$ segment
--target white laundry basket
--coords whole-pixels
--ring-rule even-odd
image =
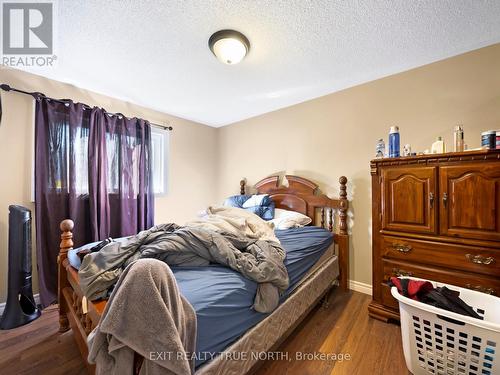
[[[459,291],[461,299],[474,309],[484,319],[482,320],[458,314],[416,301],[399,294],[396,287],[391,287],[391,294],[399,301],[403,350],[408,369],[415,375],[500,375],[500,298],[475,291],[441,283],[429,281],[436,287],[446,286],[450,289]],[[421,280],[416,278],[408,277],[408,279]]]

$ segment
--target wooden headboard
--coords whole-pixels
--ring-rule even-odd
[[[321,226],[333,231],[334,219],[334,211],[338,209],[339,215],[339,234],[347,234],[347,216],[348,204],[346,188],[347,180],[345,176],[340,177],[340,198],[334,199],[318,192],[318,185],[311,181],[301,177],[290,175],[286,175],[289,186],[280,186],[280,176],[271,176],[264,179],[255,184],[255,188],[259,194],[268,194],[275,203],[276,208],[291,210],[307,215],[313,220],[313,225]],[[244,179],[240,183],[240,194],[245,194],[246,183]],[[318,224],[318,209],[320,221]]]
[[[340,197],[336,199],[330,198],[324,194],[319,193],[317,184],[307,179],[301,177],[290,175],[285,175],[289,185],[288,187],[280,185],[280,176],[270,176],[256,183],[254,186],[259,194],[269,194],[275,203],[276,208],[292,210],[309,216],[312,220],[312,224],[327,229],[332,233],[334,230],[334,211],[338,211],[339,222],[338,227],[338,232],[334,237],[334,242],[338,249],[337,254],[339,258],[339,285],[344,290],[348,290],[349,268],[349,239],[347,221],[347,212],[349,205],[346,188],[347,178],[343,176],[339,178],[340,188]],[[240,194],[244,196],[246,188],[246,180],[240,180]]]

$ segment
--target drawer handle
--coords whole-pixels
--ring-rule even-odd
[[[411,272],[402,270],[397,268],[393,268],[392,271],[392,273],[398,277],[405,276],[413,276],[413,273]]]
[[[412,247],[411,245],[397,244],[393,244],[392,246],[394,250],[395,250],[402,253],[408,253],[412,251]]]
[[[495,262],[495,259],[492,257],[484,257],[480,255],[466,254],[465,257],[471,262],[477,264],[489,265]]]
[[[445,192],[443,195],[443,204],[445,208],[447,207],[448,197],[447,193]]]
[[[464,286],[468,289],[469,289],[480,292],[490,295],[496,295],[496,293],[494,289],[492,288],[487,288],[480,285],[478,285],[474,286],[468,283]]]
[[[432,191],[429,195],[429,201],[431,210],[432,209],[434,205],[434,194]]]

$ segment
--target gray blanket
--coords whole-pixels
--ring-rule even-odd
[[[175,224],[163,224],[142,232],[121,243],[115,242],[106,246],[98,252],[86,255],[79,271],[80,284],[83,292],[91,300],[104,298],[107,294],[109,288],[113,286],[124,268],[134,260],[142,258],[155,258],[161,260],[171,266],[205,266],[211,263],[216,263],[224,265],[259,283],[257,293],[254,302],[254,309],[259,312],[271,312],[278,306],[280,293],[287,289],[289,283],[288,274],[283,263],[286,253],[278,242],[261,240],[257,238],[250,238],[236,233],[221,233],[201,227],[181,227]]]
[[[98,325],[89,336],[89,363],[96,363],[96,375],[134,375],[134,353],[137,353],[144,358],[140,371],[141,375],[173,374],[186,375],[194,372],[194,360],[191,359],[196,347],[196,314],[189,302],[182,297],[178,289],[174,275],[165,263],[152,259],[145,259],[134,262],[127,267],[121,276]]]

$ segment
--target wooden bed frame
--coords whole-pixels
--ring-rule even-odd
[[[339,285],[344,290],[348,290],[349,258],[349,237],[347,229],[347,212],[349,204],[346,191],[347,178],[343,176],[339,178],[340,186],[340,198],[332,199],[323,194],[318,193],[318,186],[309,180],[296,176],[286,175],[289,187],[281,186],[279,176],[268,177],[255,184],[256,192],[260,194],[269,194],[277,208],[292,210],[303,213],[312,219],[312,225],[320,226],[334,233],[336,217],[333,211],[338,211],[338,230],[334,238],[339,260]],[[75,339],[90,374],[95,374],[95,367],[87,362],[88,353],[87,336],[97,325],[106,305],[107,300],[87,301],[79,285],[78,271],[70,265],[67,254],[73,247],[73,232],[74,224],[72,220],[68,219],[61,222],[60,227],[62,233],[58,261],[58,276],[59,332],[65,332],[72,328]],[[244,179],[240,183],[240,194],[245,194],[246,183]],[[278,342],[282,342],[291,332],[287,332]],[[298,318],[294,327],[300,323],[304,316]],[[330,288],[323,295],[326,299]]]

